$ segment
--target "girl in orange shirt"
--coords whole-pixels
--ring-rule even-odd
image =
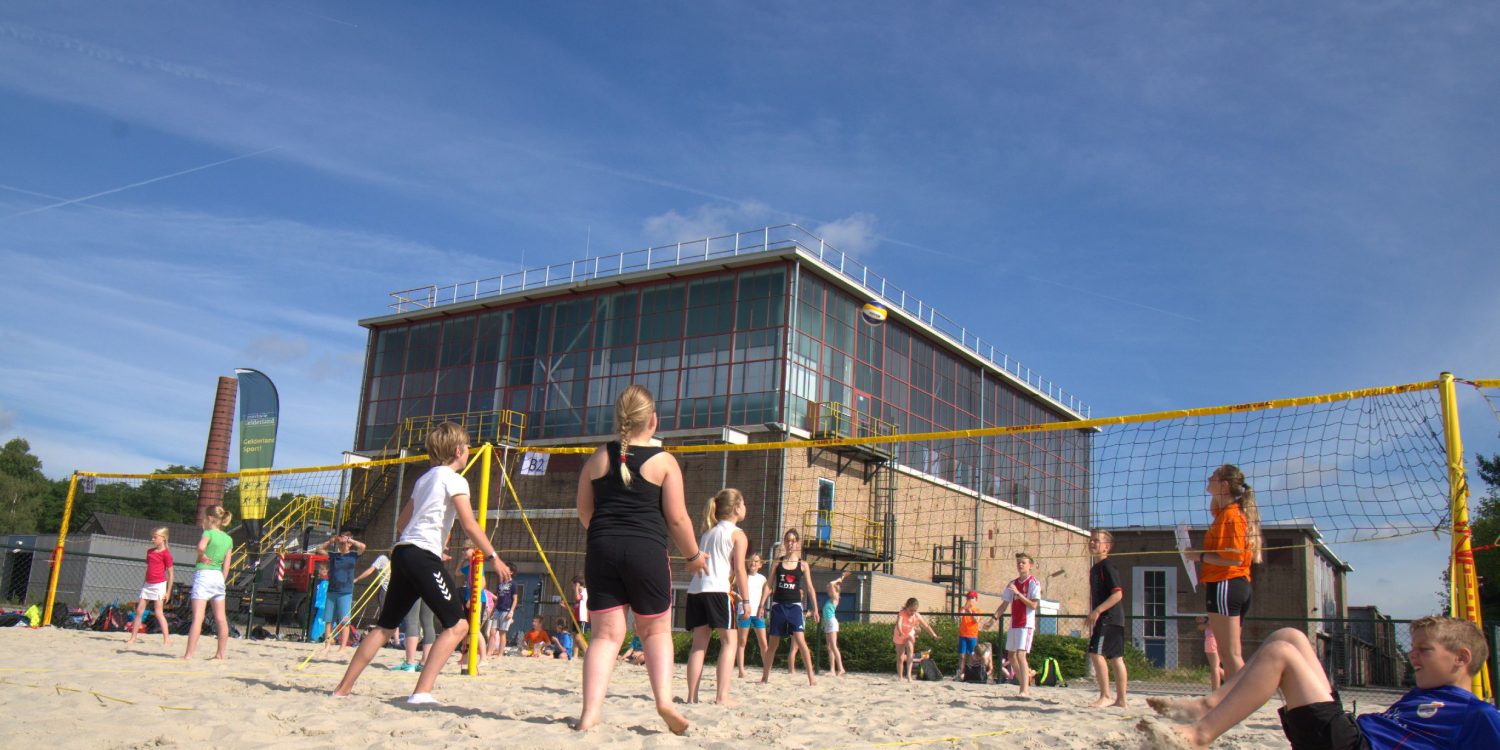
[[[1203,550],[1185,551],[1190,559],[1196,558],[1201,565],[1200,578],[1205,584],[1209,626],[1219,644],[1219,651],[1226,681],[1244,666],[1241,645],[1241,621],[1251,605],[1251,563],[1262,563],[1260,518],[1253,491],[1238,466],[1226,464],[1214,471],[1207,483],[1214,520],[1205,537]]]

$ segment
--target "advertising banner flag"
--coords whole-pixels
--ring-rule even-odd
[[[239,424],[240,444],[239,467],[242,472],[271,469],[273,462],[279,415],[279,398],[275,386],[267,376],[255,369],[236,369],[239,395]],[[269,474],[243,474],[240,486],[240,514],[247,524],[253,538],[258,538],[260,522],[266,516]]]

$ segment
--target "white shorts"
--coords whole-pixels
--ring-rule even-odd
[[[1034,629],[1027,627],[1012,627],[1007,632],[1006,650],[1009,652],[1029,652],[1031,649]]]
[[[138,599],[149,601],[160,601],[165,599],[165,593],[166,581],[145,584],[140,591]]]
[[[195,571],[190,598],[194,600],[225,600],[225,583],[222,572],[218,570],[207,570],[201,569]]]
[[[822,622],[822,629],[824,633],[838,633],[840,628],[840,621],[836,618],[824,618]]]
[[[512,611],[500,615],[498,619],[498,627],[500,631],[508,633],[509,630],[513,627],[514,621],[514,612]]]

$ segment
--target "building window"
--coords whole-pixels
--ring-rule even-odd
[[[818,496],[816,539],[825,545],[831,541],[833,520],[835,485],[832,480],[821,477],[818,481]]]
[[[1176,614],[1176,572],[1174,568],[1138,567],[1132,570],[1132,640],[1155,666],[1162,668],[1176,668],[1178,664],[1177,624],[1174,618]]]

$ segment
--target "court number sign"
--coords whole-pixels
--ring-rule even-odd
[[[521,466],[520,474],[524,476],[541,476],[546,474],[550,454],[528,452],[523,454]]]

